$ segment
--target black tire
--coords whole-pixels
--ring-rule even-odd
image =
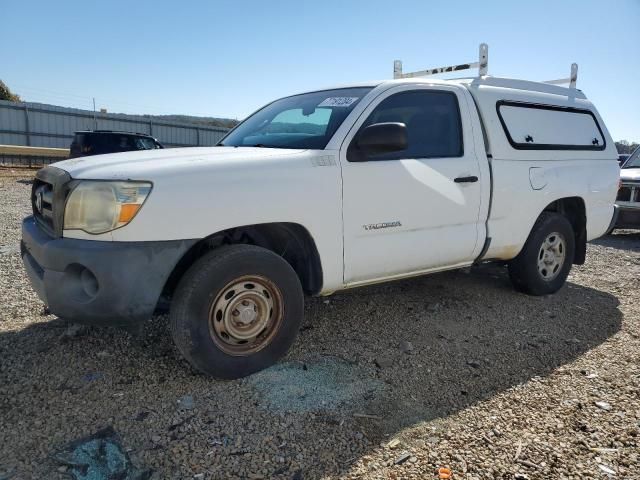
[[[281,257],[266,249],[250,245],[231,245],[218,248],[204,255],[193,264],[180,281],[174,294],[170,312],[170,323],[172,335],[177,348],[193,367],[206,374],[218,378],[231,379],[243,377],[272,365],[286,353],[296,338],[304,313],[304,297],[300,281],[292,267]],[[228,315],[239,315],[236,307],[231,314],[225,313],[223,323],[216,324],[220,319],[215,315],[221,311],[216,309],[218,304],[226,301],[228,294],[234,292],[233,286],[248,282],[249,275],[266,281],[275,289],[270,296],[265,291],[263,300],[279,296],[278,307],[282,309],[278,326],[269,337],[257,351],[243,354],[224,350],[250,348],[241,344],[225,345],[225,331],[217,332],[218,325],[226,325]],[[227,301],[226,311],[232,308],[236,300]],[[275,311],[273,306],[254,311]],[[222,300],[221,294],[231,288]],[[272,322],[267,313],[266,322]],[[227,341],[234,340],[227,334]],[[248,289],[242,293],[251,294]]]
[[[509,276],[514,287],[518,290],[528,294],[537,296],[555,293],[563,286],[573,264],[575,251],[575,235],[571,224],[565,216],[552,212],[543,212],[537,220],[522,250],[517,257],[510,261],[508,265]],[[544,274],[539,271],[538,264],[544,242],[552,233],[559,233],[564,239],[564,262],[558,267],[557,272],[549,273],[553,278],[545,279]]]

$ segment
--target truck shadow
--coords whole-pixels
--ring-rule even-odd
[[[163,317],[154,319],[139,340],[118,329],[89,329],[61,342],[61,334],[68,326],[60,320],[33,324],[23,330],[0,333],[0,358],[6,359],[1,372],[8,396],[37,394],[48,402],[32,408],[10,401],[0,404],[0,419],[10,433],[19,420],[59,423],[66,435],[38,439],[49,453],[69,441],[115,422],[125,443],[133,449],[132,456],[139,460],[143,454],[148,467],[163,470],[168,448],[179,448],[182,441],[203,446],[192,451],[195,459],[218,447],[232,461],[251,462],[251,454],[261,459],[262,451],[236,446],[237,439],[231,438],[229,446],[211,447],[207,439],[236,436],[249,444],[260,444],[267,432],[278,432],[285,412],[292,426],[279,453],[286,461],[275,465],[267,478],[290,478],[301,471],[305,479],[345,473],[351,460],[366,454],[382,440],[415,424],[446,416],[491,397],[511,387],[545,375],[602,343],[621,329],[622,316],[617,298],[607,293],[570,282],[554,296],[532,297],[512,291],[504,267],[490,265],[354,290],[330,297],[308,299],[305,323],[291,352],[280,365],[293,365],[296,370],[289,380],[303,385],[306,377],[315,373],[314,366],[333,358],[371,386],[340,402],[327,404],[326,392],[349,387],[329,375],[312,377],[318,396],[306,391],[307,400],[300,409],[282,386],[282,376],[274,376],[273,388],[285,393],[274,400],[257,390],[249,379],[226,382],[210,380],[192,371],[173,348]],[[173,432],[177,399],[186,394],[194,396],[197,406],[190,414],[200,418]],[[233,427],[217,427],[217,420],[205,420],[218,410],[235,419]],[[30,458],[29,445],[20,448],[22,440],[9,438],[20,450],[19,455]],[[164,440],[150,448],[148,437],[157,429]],[[352,435],[348,449],[330,439],[346,435]],[[152,425],[136,420],[143,411],[155,418]],[[42,469],[53,473],[57,467],[45,458]],[[296,460],[299,451],[314,453]],[[245,406],[232,415],[239,403]]]
[[[368,413],[380,416],[381,420],[367,423],[368,432],[379,438],[382,434],[391,434],[415,423],[449,415],[511,387],[545,375],[605,341],[620,330],[622,318],[617,298],[607,293],[570,283],[554,296],[531,297],[513,291],[503,266],[481,266],[468,273],[450,272],[385,286],[372,287],[337,296],[327,305],[320,301],[313,302],[307,325],[312,329],[303,333],[298,345],[301,350],[320,344],[323,337],[334,336],[336,346],[323,353],[337,355],[361,366],[369,364],[372,373],[389,387],[368,404]]]
[[[589,242],[597,245],[623,250],[640,251],[640,230],[616,230],[611,234],[610,234]]]

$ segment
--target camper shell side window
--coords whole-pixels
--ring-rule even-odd
[[[530,103],[505,100],[501,100],[496,103],[497,113],[508,141],[514,149],[523,150],[604,150],[606,146],[605,136],[593,112],[589,110],[562,106]]]

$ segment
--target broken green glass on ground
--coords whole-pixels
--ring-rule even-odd
[[[112,427],[107,427],[92,435],[72,442],[54,455],[55,460],[68,468],[68,473],[76,480],[145,480],[150,478],[152,472],[148,470],[142,470],[135,468],[129,457],[122,447],[118,436]]]

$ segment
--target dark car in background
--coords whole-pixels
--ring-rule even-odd
[[[621,166],[620,175],[620,186],[618,192],[616,201],[617,217],[614,228],[629,229],[640,229],[640,147],[638,147],[625,161]]]
[[[130,151],[143,150],[150,150],[164,148],[156,139],[149,135],[140,133],[123,132],[102,130],[95,130],[91,131],[81,131],[75,132],[74,138],[70,146],[70,153],[69,158]]]

